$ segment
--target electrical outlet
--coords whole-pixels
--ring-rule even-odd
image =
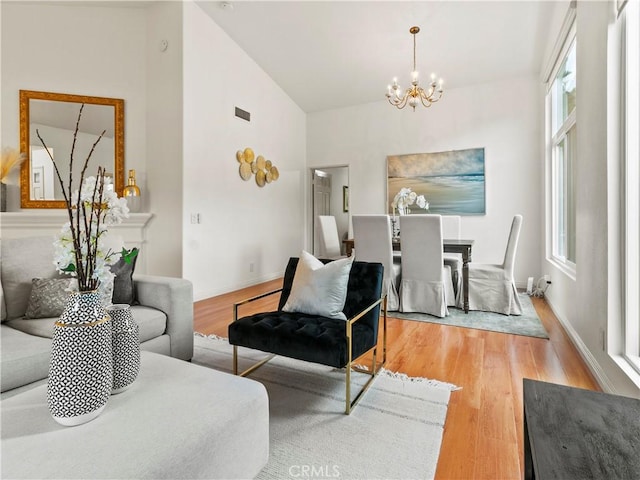
[[[543,277],[545,282],[548,283],[550,282],[550,275],[546,274],[545,273],[544,277]]]
[[[201,222],[201,214],[199,213],[191,213],[190,217],[191,221],[191,224],[200,224]]]

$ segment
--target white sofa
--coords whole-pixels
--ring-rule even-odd
[[[59,276],[54,267],[52,238],[48,236],[13,239],[3,239],[0,248],[0,298],[1,314],[0,339],[1,345],[0,374],[0,391],[5,392],[47,378],[53,326],[56,318],[28,319],[24,317],[29,301],[33,278],[55,278]],[[166,277],[133,275],[139,305],[132,306],[133,317],[140,328],[141,349],[189,361],[193,355],[193,297],[192,284],[188,280]]]

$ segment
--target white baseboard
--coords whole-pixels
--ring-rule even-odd
[[[279,278],[284,276],[284,271],[262,275],[240,283],[227,287],[223,290],[218,289],[216,290],[203,290],[194,292],[194,302],[203,300],[223,294],[249,287]]]
[[[570,339],[578,351],[583,360],[595,378],[601,389],[607,393],[616,393],[616,389],[613,385],[596,359],[568,320],[558,313],[551,302],[545,297],[547,303],[558,320],[567,333]]]

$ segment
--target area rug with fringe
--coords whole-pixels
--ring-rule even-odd
[[[305,477],[359,479],[426,479],[434,477],[436,469],[450,394],[457,386],[442,381],[408,377],[383,369],[350,415],[345,415],[345,371],[338,369],[277,356],[248,377],[264,384],[268,392],[270,409],[270,454],[268,463],[256,478],[263,479],[280,479]],[[193,363],[227,372],[232,371],[232,348],[224,338],[196,334]],[[266,355],[261,351],[239,348],[239,369],[245,369]],[[352,392],[357,392],[369,377],[355,372],[352,376]]]
[[[519,296],[523,310],[522,315],[505,315],[497,313],[478,311],[470,311],[466,315],[462,309],[449,307],[449,315],[443,318],[436,317],[425,313],[404,313],[392,311],[388,312],[389,317],[411,320],[484,330],[549,339],[548,335],[537,314],[529,296],[522,293]]]

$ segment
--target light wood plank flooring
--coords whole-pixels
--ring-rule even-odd
[[[554,314],[543,299],[532,298],[533,303],[549,335],[550,340],[389,318],[388,325],[388,369],[416,376],[438,379],[459,385],[463,389],[452,393],[445,426],[442,446],[436,475],[436,479],[522,479],[523,467],[523,427],[522,378],[530,378],[595,390],[600,389]],[[282,279],[278,279],[195,303],[194,329],[201,333],[227,337],[227,327],[233,317],[233,303],[257,294],[280,288]],[[275,295],[241,308],[240,315],[262,311],[275,310],[279,295]]]

